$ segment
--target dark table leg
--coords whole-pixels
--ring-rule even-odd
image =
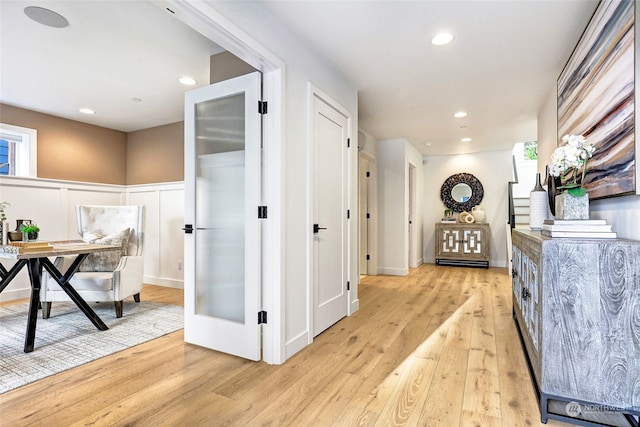
[[[8,272],[0,263],[0,293],[5,289],[22,268],[27,264],[27,260],[22,259],[17,261],[12,268]]]
[[[41,266],[39,258],[33,258],[28,260],[28,271],[31,282],[31,295],[29,307],[28,319],[24,350],[25,353],[32,352],[34,348],[34,344],[38,311],[38,307],[40,299],[41,277]]]
[[[48,258],[44,258],[40,259],[42,265],[51,275],[72,300],[91,321],[98,330],[108,330],[108,328],[86,302],[69,283],[70,279],[78,270],[82,262],[89,254],[80,254],[73,262],[64,275],[60,272]]]

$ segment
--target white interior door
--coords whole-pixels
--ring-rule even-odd
[[[257,72],[188,92],[185,100],[185,341],[191,343],[254,360],[260,360],[260,327],[257,319],[260,306],[260,225],[257,213],[261,195],[261,172],[260,149],[261,117],[258,110],[261,88],[261,75]]]
[[[348,295],[347,283],[348,245],[347,200],[348,118],[319,97],[314,94],[313,105],[313,168],[314,180],[313,191],[313,278],[313,335],[317,335],[336,322],[347,315]]]

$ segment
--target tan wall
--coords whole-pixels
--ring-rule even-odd
[[[36,129],[38,133],[38,177],[52,179],[125,185],[183,181],[184,177],[184,131],[182,122],[157,127],[128,133],[91,125],[0,103],[0,122],[13,125]]]
[[[32,111],[3,104],[0,104],[0,121],[7,124],[36,129],[38,138],[37,160],[38,164],[38,177],[43,178],[126,185],[126,148],[127,134],[122,132]]]
[[[127,143],[127,185],[180,181],[184,181],[184,122],[170,124],[129,133]]]
[[[227,51],[210,56],[210,84],[212,84],[229,79],[247,74],[257,70],[253,67],[229,52]]]

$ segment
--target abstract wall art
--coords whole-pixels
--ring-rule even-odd
[[[565,134],[581,134],[594,143],[596,150],[593,158],[589,161],[584,186],[589,192],[590,198],[595,199],[636,193],[636,189],[635,92],[635,0],[602,0],[596,9],[588,25],[558,79],[558,142]]]

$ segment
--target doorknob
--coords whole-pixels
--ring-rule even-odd
[[[319,230],[325,230],[328,228],[319,227],[319,224],[313,224],[313,230],[314,234],[319,232]]]

